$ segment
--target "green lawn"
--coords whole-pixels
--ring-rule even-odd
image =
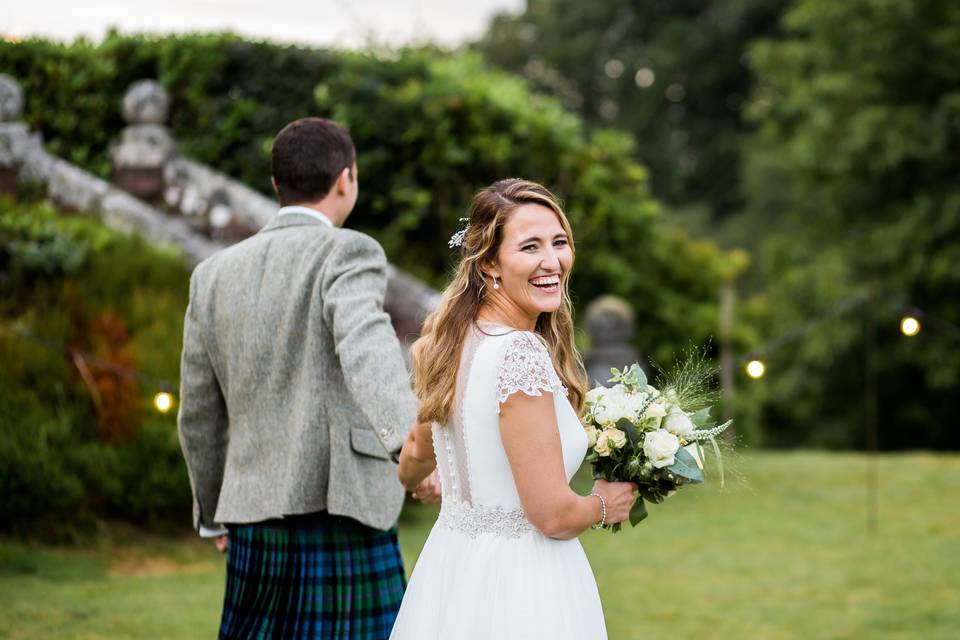
[[[651,510],[651,517],[637,528],[616,535],[593,531],[582,538],[599,583],[611,640],[662,638],[922,638],[926,640],[960,637],[960,455],[917,454],[880,456],[879,527],[875,537],[867,532],[866,461],[861,455],[808,453],[753,454],[737,461],[738,478],[729,479],[727,491],[721,494],[715,485],[690,488]],[[223,561],[211,546],[186,535],[174,538],[150,535],[120,527],[102,536],[103,542],[81,548],[36,547],[0,541],[0,638],[214,638],[223,588]],[[400,540],[411,567],[433,520],[433,510],[415,505],[404,513]]]

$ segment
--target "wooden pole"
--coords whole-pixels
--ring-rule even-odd
[[[728,280],[722,286],[720,292],[719,325],[720,378],[722,405],[722,420],[725,422],[734,418],[735,364],[732,343],[734,320],[735,290],[732,280]],[[733,423],[728,430],[728,437],[733,436],[737,423]]]
[[[878,534],[879,512],[877,455],[878,445],[877,420],[877,378],[876,355],[876,326],[873,311],[874,294],[871,287],[864,305],[865,313],[865,405],[864,416],[865,424],[866,468],[867,530],[872,537]]]

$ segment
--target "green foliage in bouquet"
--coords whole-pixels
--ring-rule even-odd
[[[586,459],[592,466],[594,477],[613,482],[635,482],[638,486],[638,495],[630,513],[630,522],[634,526],[648,516],[646,502],[659,504],[682,486],[704,482],[703,467],[704,452],[701,443],[707,441],[712,444],[719,463],[720,453],[715,438],[729,426],[730,422],[719,425],[710,417],[710,402],[716,397],[712,385],[715,370],[703,352],[690,351],[671,372],[661,371],[660,388],[649,385],[643,369],[636,362],[623,370],[611,369],[613,387],[597,386],[588,393],[584,421],[590,448]],[[609,527],[615,532],[620,529],[619,523]]]

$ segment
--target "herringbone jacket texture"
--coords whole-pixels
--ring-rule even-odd
[[[194,526],[252,522],[325,510],[383,530],[396,524],[404,494],[389,454],[399,450],[414,419],[416,406],[396,335],[382,305],[386,287],[386,260],[381,247],[371,237],[349,230],[332,228],[308,215],[293,213],[275,216],[258,234],[220,252],[200,264],[191,276],[189,305],[185,316],[178,428],[194,496]]]

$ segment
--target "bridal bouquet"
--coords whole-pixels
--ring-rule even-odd
[[[598,386],[587,393],[584,422],[589,444],[587,461],[591,463],[594,477],[610,481],[633,482],[639,485],[639,494],[630,513],[630,522],[634,526],[648,516],[645,501],[660,503],[683,485],[703,482],[704,442],[710,442],[717,457],[722,484],[723,473],[719,447],[715,438],[730,425],[731,421],[718,425],[710,417],[710,404],[716,395],[711,386],[714,370],[706,358],[691,353],[671,374],[664,373],[660,389],[648,384],[643,370],[636,363],[622,370],[612,369],[611,387]],[[609,527],[615,532],[620,529],[619,523]]]

